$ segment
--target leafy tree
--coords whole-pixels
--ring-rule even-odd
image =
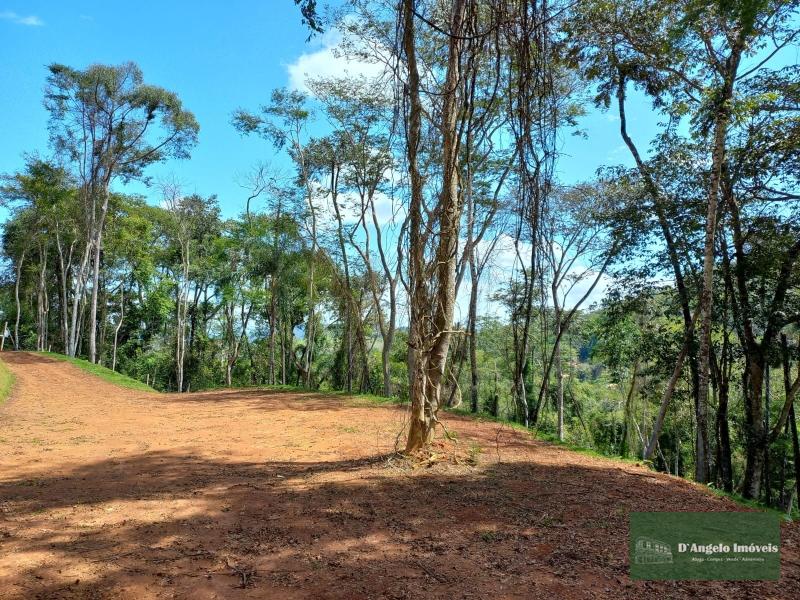
[[[142,177],[147,166],[171,157],[188,158],[190,148],[196,143],[199,127],[192,113],[184,109],[177,95],[162,88],[145,84],[141,70],[133,62],[117,66],[93,65],[82,71],[55,63],[50,65],[44,104],[50,113],[51,143],[57,153],[67,160],[78,183],[86,237],[83,241],[82,256],[74,290],[68,354],[73,357],[77,351],[77,334],[76,323],[81,301],[91,273],[91,290],[89,336],[89,357],[92,363],[97,360],[97,306],[100,282],[102,241],[109,204],[111,182],[116,179],[127,180]]]

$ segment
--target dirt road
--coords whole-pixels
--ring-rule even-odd
[[[621,597],[800,598],[800,530],[797,524],[784,524],[782,578],[778,583],[675,583],[631,582],[627,575],[627,523],[630,510],[740,510],[733,502],[715,497],[689,483],[625,463],[592,458],[528,439],[496,424],[449,417],[448,428],[458,434],[457,461],[449,460],[415,467],[392,456],[396,436],[403,426],[404,410],[317,395],[238,390],[180,395],[157,395],[117,388],[66,364],[23,352],[1,355],[17,377],[16,389],[0,411],[0,598],[191,598],[616,598]]]

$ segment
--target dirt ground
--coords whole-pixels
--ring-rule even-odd
[[[782,531],[782,579],[776,583],[633,582],[627,575],[627,532],[629,511],[702,511],[743,510],[729,500],[718,498],[689,483],[626,463],[593,458],[538,442],[500,425],[449,416],[445,424],[459,437],[457,446],[448,445],[439,455],[462,457],[424,465],[401,460],[392,454],[405,414],[402,408],[376,406],[341,397],[231,389],[183,395],[158,395],[117,388],[64,363],[25,353],[5,353],[1,356],[18,378],[12,397],[0,410],[0,598],[190,598],[194,600],[238,598],[670,598],[800,598],[800,526],[786,523]]]

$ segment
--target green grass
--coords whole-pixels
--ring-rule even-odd
[[[730,499],[741,506],[757,510],[776,514],[783,519],[787,521],[792,521],[800,519],[800,510],[793,508],[792,513],[788,514],[784,511],[778,508],[768,506],[761,502],[745,498],[737,493],[729,493],[711,486],[707,487],[714,495]]]
[[[594,458],[609,460],[615,462],[620,462],[642,466],[652,467],[652,463],[641,459],[616,455],[606,454],[594,449],[565,442],[559,441],[555,435],[543,432],[532,432],[534,437],[547,442],[567,449],[571,451],[593,457]]]
[[[555,435],[550,433],[534,429],[527,428],[521,423],[500,417],[495,417],[487,413],[473,413],[467,408],[460,407],[455,409],[443,409],[447,412],[477,420],[479,422],[488,422],[501,424],[528,435],[532,438],[565,448],[571,451],[596,458],[608,460],[616,462],[622,462],[630,464],[646,465],[648,464],[640,459],[604,454],[594,449],[565,442],[559,441]]]
[[[4,362],[0,359],[0,405],[2,405],[8,398],[15,382],[15,378],[13,374]]]
[[[527,434],[534,438],[565,448],[571,451],[597,458],[615,462],[620,462],[645,466],[653,470],[651,462],[634,458],[603,454],[594,449],[559,441],[554,434],[528,429],[522,424],[484,413],[473,413],[467,408],[458,408],[454,409],[444,409],[449,412],[472,418],[480,422],[493,422],[503,424],[511,428]],[[714,495],[727,498],[742,506],[756,510],[774,513],[780,516],[783,520],[791,521],[800,519],[800,510],[795,508],[790,515],[777,508],[771,507],[757,501],[746,499],[739,494],[729,493],[711,486],[703,486]],[[680,478],[690,481],[688,478]]]
[[[120,387],[142,391],[155,392],[157,391],[142,382],[99,365],[91,363],[85,360],[66,356],[61,354],[49,352],[37,352],[36,354],[57,360],[67,362],[81,369],[82,370]]]
[[[651,462],[639,459],[605,454],[593,449],[559,441],[555,435],[549,433],[526,429],[522,424],[480,413],[476,414],[472,413],[467,409],[460,408],[447,411],[452,412],[482,421],[502,423],[512,428],[528,434],[532,437],[567,449],[585,455],[614,462],[620,462],[645,466],[653,470]],[[789,521],[800,519],[800,511],[794,509],[791,515],[787,515],[785,511],[769,506],[757,501],[746,499],[738,494],[725,492],[711,486],[703,486],[716,496],[727,498],[742,506],[756,510],[770,512],[777,514],[782,518]],[[689,478],[681,478],[691,482]]]
[[[560,441],[553,435],[525,427],[523,424],[500,417],[496,417],[484,412],[474,413],[470,411],[468,407],[450,408],[444,407],[443,411],[472,419],[481,422],[489,422],[501,424],[525,434],[533,438],[563,447],[569,450],[596,458],[617,462],[641,465],[648,465],[640,459],[618,456],[610,456],[593,449]],[[331,396],[341,396],[349,398],[360,404],[371,404],[384,405],[388,404],[401,405],[407,404],[409,402],[398,397],[387,397],[370,394],[358,394],[335,390],[307,390],[296,386],[295,391],[300,391],[323,394]]]
[[[362,405],[370,404],[383,405],[389,404],[400,405],[407,404],[407,401],[403,400],[396,396],[388,397],[373,394],[359,393],[348,393],[345,391],[327,390],[325,391],[317,391],[314,393],[318,393],[331,396],[339,396],[348,398],[356,402],[353,404]]]
[[[286,384],[266,385],[250,385],[236,386],[238,385],[229,386],[224,384],[214,385],[204,386],[199,388],[190,390],[191,393],[197,393],[219,391],[227,390],[228,391],[241,390],[243,391],[254,390],[276,392],[317,393],[315,390],[309,390],[303,387]]]

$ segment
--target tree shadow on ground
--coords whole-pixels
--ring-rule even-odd
[[[633,582],[627,577],[627,530],[630,511],[734,510],[732,503],[653,477],[637,477],[621,469],[528,462],[486,462],[473,467],[441,463],[426,469],[388,454],[355,460],[300,462],[230,462],[176,452],[151,452],[88,464],[70,471],[32,479],[0,482],[3,520],[0,524],[1,555],[17,557],[15,570],[1,561],[0,596],[7,598],[145,598],[149,597],[234,598],[269,597],[348,598],[556,598],[729,597],[796,597],[800,591],[796,525],[784,531],[784,568],[780,582]]]
[[[267,388],[232,388],[203,391],[180,394],[172,393],[163,395],[165,401],[174,403],[216,405],[224,405],[229,403],[244,404],[251,408],[263,410],[285,410],[308,411],[374,408],[376,405],[365,402],[357,402],[344,396],[330,395],[321,392],[280,390],[274,390]]]

